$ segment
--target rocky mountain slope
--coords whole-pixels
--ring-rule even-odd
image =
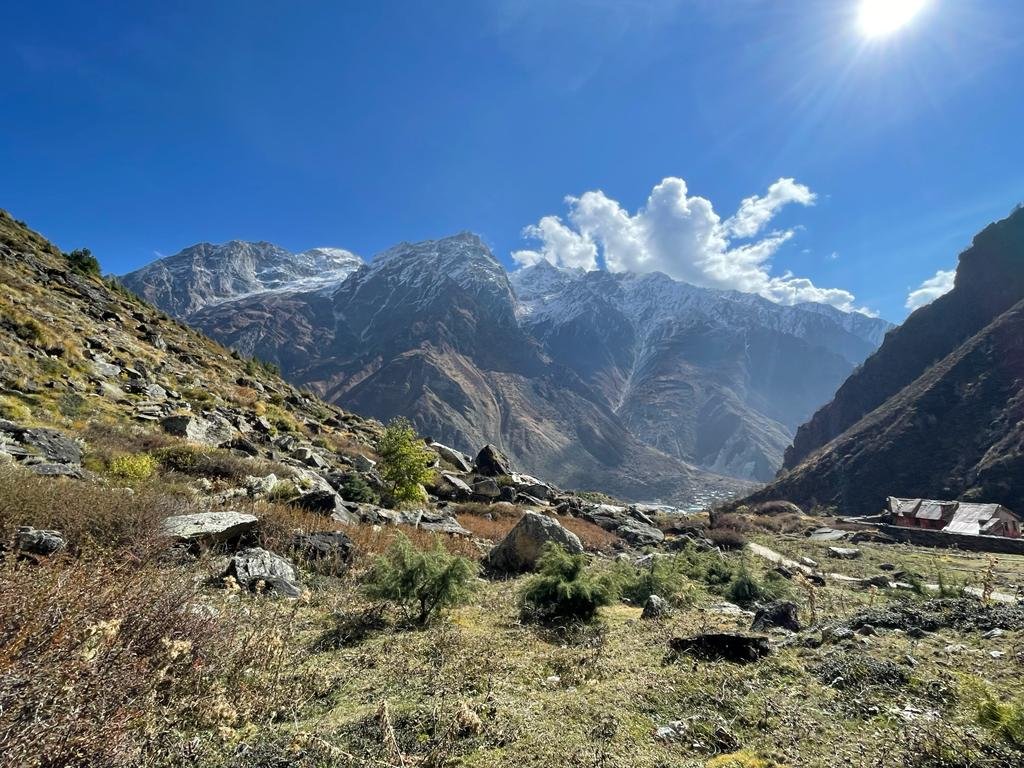
[[[971,246],[960,255],[954,290],[911,314],[901,326],[889,333],[883,345],[839,388],[833,400],[819,410],[809,422],[801,426],[785,458],[785,468],[791,468],[836,437],[920,376],[926,369],[954,351],[962,343],[980,331],[1024,296],[1024,209],[1018,209],[1009,217],[987,227],[975,237]]]
[[[1012,509],[1024,510],[1024,349],[1024,211],[1019,209],[1009,217],[984,229],[960,258],[954,290],[912,314],[904,325],[888,334],[881,348],[840,388],[834,400],[798,431],[797,442],[787,455],[788,470],[774,484],[756,494],[753,499],[784,498],[798,503],[834,505],[847,514],[878,513],[887,495],[975,499],[1002,503]]]
[[[351,252],[336,248],[314,248],[295,254],[267,242],[252,243],[234,240],[220,245],[201,243],[190,247],[173,256],[161,259],[125,276],[122,282],[132,291],[177,317],[183,318],[211,303],[269,290],[308,290],[320,285],[340,282],[362,264],[362,260]]]
[[[576,373],[554,361],[517,321],[515,297],[506,273],[477,236],[464,234],[441,240],[395,246],[331,291],[260,295],[208,307],[190,317],[190,322],[234,348],[278,363],[287,377],[311,388],[330,400],[385,420],[401,414],[411,416],[421,432],[464,450],[489,441],[499,445],[519,467],[568,487],[596,488],[625,498],[693,503],[734,492],[743,485],[708,473],[642,443]]]
[[[766,482],[774,475],[795,429],[875,347],[888,323],[815,305],[783,307],[754,296],[696,288],[658,275],[637,276],[561,271],[545,263],[509,276],[477,237],[465,234],[436,241],[395,246],[344,280],[302,292],[289,286],[177,313],[235,349],[278,363],[288,378],[318,391],[323,397],[379,418],[410,414],[420,429],[467,451],[482,442],[496,442],[520,464],[567,485],[583,485],[634,498],[698,501],[724,486],[717,477],[697,477],[694,467],[719,475]],[[151,274],[133,273],[126,282],[160,303]],[[183,298],[177,305],[198,305]]]
[[[818,305],[782,306],[750,294],[709,290],[674,281],[662,274],[563,273],[544,262],[513,274],[512,281],[520,301],[518,309],[522,323],[553,358],[571,368],[593,387],[639,439],[670,454],[728,475],[766,481],[774,476],[795,428],[809,417],[815,403],[826,402],[846,375],[872,351],[888,323]]]

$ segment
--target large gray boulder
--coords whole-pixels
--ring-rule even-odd
[[[216,512],[204,512],[168,517],[161,523],[164,533],[181,541],[200,542],[207,544],[221,543],[235,539],[255,528],[258,522],[255,516],[235,511],[220,511]]]
[[[242,588],[251,591],[270,591],[290,597],[298,597],[301,593],[301,587],[294,568],[288,560],[270,551],[258,547],[254,547],[239,551],[233,556],[223,577],[233,577]]]
[[[550,541],[560,545],[569,552],[574,554],[583,553],[583,547],[578,537],[566,529],[556,519],[533,512],[526,512],[513,529],[490,552],[485,559],[486,570],[496,574],[513,574],[533,570],[544,546]]]
[[[161,425],[166,433],[183,438],[190,442],[212,446],[218,446],[232,439],[238,432],[225,421],[217,422],[192,414],[179,414],[166,417],[161,420]]]
[[[453,448],[437,442],[434,442],[429,445],[438,455],[443,460],[449,463],[462,473],[471,472],[472,466],[469,457]]]
[[[507,475],[513,473],[509,459],[499,450],[491,444],[487,444],[481,449],[476,458],[474,464],[475,471],[481,475],[492,477]]]

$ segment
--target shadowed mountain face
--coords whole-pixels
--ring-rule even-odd
[[[888,495],[976,499],[1002,503],[1013,509],[1024,510],[1024,298],[1024,209],[983,230],[961,256],[952,292],[913,313],[903,326],[889,333],[880,349],[841,386],[834,400],[798,431],[795,445],[786,454],[788,470],[772,485],[756,494],[754,499],[784,498],[798,503],[836,505],[846,514],[876,514]]]
[[[476,235],[463,234],[435,241],[395,246],[344,279],[314,288],[297,283],[212,303],[182,316],[240,352],[278,363],[285,375],[334,401],[376,417],[411,416],[423,433],[468,451],[490,441],[499,445],[520,467],[572,487],[596,488],[630,498],[691,501],[739,487],[718,475],[764,481],[774,476],[794,430],[874,348],[888,323],[819,306],[783,307],[753,296],[695,288],[658,274],[642,276],[565,272],[544,263],[509,276]]]
[[[1024,297],[1024,209],[1018,209],[1008,218],[989,226],[976,236],[970,248],[960,254],[954,290],[912,314],[901,326],[888,334],[883,345],[839,388],[834,399],[816,413],[812,419],[798,430],[793,446],[785,454],[785,468],[791,468],[836,437],[919,377],[931,365],[942,359]]]

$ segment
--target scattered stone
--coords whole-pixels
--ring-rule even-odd
[[[161,525],[166,534],[180,540],[202,542],[207,544],[229,542],[254,529],[258,522],[255,516],[234,511],[224,511],[220,512],[205,512],[174,516],[165,519]]]
[[[87,476],[81,466],[58,463],[41,462],[27,465],[29,470],[35,474],[42,476],[53,477],[68,477],[74,479],[84,480]]]
[[[962,632],[969,631],[986,632],[993,629],[1012,631],[1024,630],[1024,605],[1019,604],[997,603],[986,604],[970,598],[931,599],[920,604],[893,604],[863,611],[855,615],[847,622],[847,626],[854,628],[867,624],[877,627],[902,630],[912,637],[921,637],[926,633],[945,628],[951,628]]]
[[[829,556],[838,559],[858,559],[861,555],[861,550],[856,548],[833,547],[828,547],[827,552]]]
[[[301,595],[301,588],[292,564],[282,557],[270,551],[257,547],[240,550],[232,558],[223,577],[233,577],[242,588],[251,591],[272,591],[288,597],[297,597]]]
[[[439,456],[443,460],[449,463],[461,472],[467,473],[472,470],[472,466],[469,457],[455,449],[437,442],[434,442],[429,445]]]
[[[439,475],[439,481],[437,485],[437,491],[439,495],[455,500],[462,500],[470,498],[473,493],[473,489],[461,478],[449,472],[441,472]]]
[[[10,421],[0,419],[0,433],[5,433],[29,452],[39,455],[54,464],[77,465],[81,463],[83,452],[82,443],[55,429],[36,427],[25,427]],[[10,445],[4,448],[9,453],[13,453]]]
[[[487,501],[491,501],[500,498],[502,489],[493,478],[485,477],[478,480],[472,485],[472,492],[474,497]]]
[[[811,531],[808,535],[810,539],[824,541],[831,541],[843,539],[849,537],[849,532],[840,530],[833,529],[828,527],[822,527]]]
[[[670,650],[674,656],[685,654],[712,661],[724,660],[736,663],[748,663],[756,661],[770,653],[770,646],[767,638],[759,635],[751,635],[732,632],[709,632],[686,638],[674,638],[669,641]]]
[[[474,462],[475,471],[479,474],[490,477],[494,477],[512,474],[512,468],[508,458],[493,445],[489,444],[483,447],[478,454]]]
[[[669,616],[672,612],[671,606],[667,600],[657,595],[651,595],[646,601],[641,615],[641,619],[646,620],[658,620]]]
[[[772,628],[780,628],[795,632],[799,631],[801,627],[799,622],[797,605],[789,601],[776,601],[760,608],[755,615],[751,627],[753,631],[762,632]]]
[[[350,565],[355,552],[355,544],[345,533],[338,531],[329,531],[325,532],[299,533],[293,536],[290,543],[291,549],[299,556],[307,560],[319,562],[327,561],[336,566],[331,570],[336,574],[343,572]]]
[[[230,440],[234,435],[234,429],[229,426],[216,424],[204,418],[190,414],[180,414],[166,417],[161,420],[161,427],[168,433],[196,443],[213,446],[217,446]]]
[[[255,497],[264,496],[268,494],[272,491],[279,481],[278,477],[273,473],[262,477],[254,476],[248,476],[243,479],[242,484],[250,496]]]
[[[355,454],[349,458],[351,458],[352,465],[357,471],[365,473],[373,471],[376,466],[376,462],[360,454]]]
[[[819,568],[819,563],[811,558],[805,556],[801,556],[797,559],[800,564],[810,568]]]
[[[881,571],[892,572],[897,570],[896,566],[891,563],[881,563],[878,567]]]
[[[49,556],[66,548],[66,542],[61,531],[45,529],[36,529],[30,526],[19,526],[16,531],[14,537],[14,550],[35,555]]]
[[[573,554],[582,553],[583,547],[578,537],[573,533],[565,529],[558,521],[553,518],[533,512],[526,512],[513,529],[488,554],[485,559],[485,565],[490,572],[497,574],[515,574],[533,569],[544,545],[549,541],[557,543]]]

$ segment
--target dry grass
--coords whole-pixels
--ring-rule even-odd
[[[565,527],[579,537],[586,550],[607,552],[615,548],[622,543],[620,537],[587,520],[577,518],[556,516],[557,520]]]
[[[301,686],[285,682],[291,655],[284,633],[287,622],[251,615],[243,622],[220,619],[218,613],[230,608],[204,606],[199,589],[188,571],[84,559],[37,566],[7,564],[0,573],[0,765],[23,768],[188,764],[189,739],[196,732],[219,733],[223,739],[251,723],[265,723],[275,709],[294,699]]]
[[[17,527],[22,525],[61,530],[64,534],[72,550],[130,548],[137,553],[152,548],[160,521],[167,516],[187,511],[186,499],[144,486],[133,493],[123,489],[114,489],[72,480],[39,477],[21,468],[0,467],[0,540],[8,541]]]

